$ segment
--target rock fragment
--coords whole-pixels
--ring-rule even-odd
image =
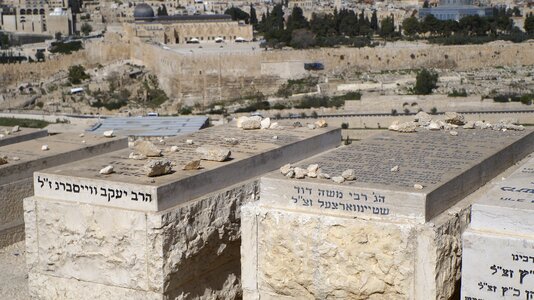
[[[82,134],[79,134],[79,137],[84,137],[84,133],[80,133]]]
[[[200,169],[201,161],[202,160],[193,160],[187,163],[187,164],[183,166],[182,170],[196,170]]]
[[[191,145],[195,144],[193,143],[195,142],[191,139],[187,139],[186,142],[186,144]]]
[[[313,124],[308,124],[307,126],[308,128],[313,130],[314,129],[317,127]]]
[[[44,151],[48,151],[49,150],[49,146],[45,144],[46,145],[42,145],[41,150]]]
[[[458,134],[458,132],[453,130],[448,133],[452,136],[457,136]]]
[[[441,124],[439,122],[435,121],[430,121],[430,122],[427,127],[427,129],[432,130],[440,130],[441,128]]]
[[[293,178],[295,176],[295,172],[293,169],[289,171],[285,176],[289,178]]]
[[[18,161],[21,159],[19,157],[15,156],[11,159],[14,161]]]
[[[161,159],[157,160],[152,160],[143,166],[143,169],[146,176],[151,177],[159,176],[171,173],[172,171],[172,164],[170,160],[164,159]]]
[[[318,178],[323,179],[329,179],[331,178],[329,174],[327,173],[323,173],[320,169],[318,173]]]
[[[305,169],[298,167],[297,166],[294,170],[295,174],[295,178],[300,179],[302,179],[306,177],[308,173],[309,172]]]
[[[270,127],[271,123],[270,118],[266,118],[260,121],[260,125],[261,129],[268,129]]]
[[[465,123],[465,117],[461,114],[454,112],[445,112],[445,122],[448,123],[458,125],[464,125]]]
[[[224,139],[225,143],[232,145],[235,145],[239,144],[239,140],[235,138],[226,138]]]
[[[178,152],[179,151],[179,147],[177,146],[171,146],[170,151],[173,152]]]
[[[20,131],[20,127],[17,125],[13,127],[11,131],[11,133],[15,133]]]
[[[414,184],[414,189],[421,190],[424,188],[421,184]]]
[[[196,149],[196,153],[198,153],[202,156],[200,158],[203,160],[216,161],[221,162],[226,160],[230,157],[231,153],[229,149],[221,147],[211,146],[201,146]]]
[[[475,129],[475,122],[473,121],[467,121],[465,125],[463,125],[463,128],[466,129]]]
[[[242,128],[242,123],[246,120],[248,120],[248,117],[244,116],[242,116],[238,118],[236,122],[236,124],[238,128]]]
[[[356,178],[356,173],[354,169],[348,169],[342,172],[342,176],[345,180],[350,181],[357,179]]]
[[[419,111],[414,117],[416,122],[422,126],[426,126],[432,121],[432,117],[427,113],[423,111]]]
[[[278,123],[279,122],[275,122],[271,123],[271,124],[269,128],[272,129],[278,129],[280,127]]]
[[[307,168],[308,172],[317,172],[318,168],[319,170],[319,165],[317,164],[310,164]]]
[[[332,177],[332,181],[336,182],[337,183],[343,183],[345,180],[345,178],[341,176],[334,176],[336,177]]]
[[[325,121],[327,120],[322,119],[320,120],[319,120],[314,123],[317,128],[323,128],[328,126],[327,122]]]
[[[399,123],[397,120],[390,125],[388,129],[392,131],[396,131],[398,132],[405,133],[416,132],[417,125],[415,122],[411,122]]]
[[[289,171],[293,170],[293,168],[291,164],[286,164],[281,167],[280,166],[280,171],[283,175],[287,175],[285,174],[289,173]]]
[[[103,168],[98,172],[101,174],[106,175],[110,174],[114,172],[114,167],[111,165],[109,165]]]
[[[389,170],[392,172],[398,172],[399,170],[399,166],[397,165],[393,167]]]
[[[256,119],[248,118],[241,123],[242,129],[247,130],[261,129],[261,121],[259,121]]]
[[[160,149],[151,142],[149,141],[137,141],[134,145],[134,149],[139,153],[146,156],[147,157],[157,157],[162,156],[162,150]]]
[[[139,160],[143,160],[147,158],[145,155],[139,153],[133,152],[132,151],[129,155],[129,159]]]
[[[114,131],[112,130],[108,130],[110,131],[104,131],[103,135],[104,137],[108,137],[109,138],[114,137]]]

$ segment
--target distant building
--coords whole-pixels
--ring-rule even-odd
[[[70,8],[56,8],[52,11],[49,11],[48,6],[38,8],[13,8],[0,11],[0,26],[2,30],[10,32],[20,33],[43,34],[47,34],[54,35],[57,31],[66,36],[73,34],[73,16]]]
[[[440,0],[440,5],[436,7],[424,8],[419,9],[419,16],[421,19],[426,17],[428,15],[434,15],[437,19],[442,20],[454,20],[459,21],[462,17],[477,15],[482,17],[489,16],[493,16],[493,8],[489,7],[479,7],[473,5],[473,0]]]
[[[165,44],[181,44],[193,42],[198,43],[210,42],[233,41],[240,39],[251,40],[253,36],[252,26],[238,21],[233,21],[229,15],[184,15],[162,16],[155,16],[153,9],[147,4],[143,3],[136,6],[134,12],[134,22],[129,24],[125,24],[127,32],[131,35],[143,39]]]

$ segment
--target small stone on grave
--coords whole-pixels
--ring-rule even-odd
[[[202,146],[196,149],[196,153],[202,154],[201,155],[200,159],[205,160],[223,162],[229,158],[231,154],[230,150],[226,148],[213,146]]]
[[[162,150],[160,149],[151,142],[147,141],[137,141],[134,145],[134,149],[139,153],[146,156],[147,157],[157,157],[162,156]]]
[[[289,173],[289,171],[293,170],[293,168],[291,164],[286,164],[281,167],[280,166],[280,171],[283,175],[287,175],[285,174]]]
[[[235,138],[226,138],[224,139],[225,143],[232,145],[235,145],[239,144],[239,140]]]
[[[190,139],[187,139],[186,142],[186,144],[191,145],[195,144],[194,143],[194,141]]]
[[[420,184],[414,184],[414,186],[413,187],[418,190],[422,190],[424,187]]]
[[[238,128],[242,128],[242,123],[246,120],[248,120],[248,117],[244,116],[242,116],[238,118],[236,122],[236,124]]]
[[[294,170],[295,174],[295,178],[298,179],[302,179],[306,177],[308,173],[308,170],[298,167],[297,166]]]
[[[465,129],[475,129],[475,122],[473,121],[467,121],[465,125],[462,127]]]
[[[171,146],[170,151],[173,152],[178,152],[179,151],[179,147],[177,146]]]
[[[171,173],[172,171],[171,161],[166,159],[161,159],[157,160],[152,160],[143,166],[144,171],[146,175],[146,176],[151,177],[159,176]]]
[[[84,133],[82,133],[78,136],[80,137],[84,137]]]
[[[272,139],[277,140],[278,138],[278,136],[273,136]]]
[[[46,145],[42,145],[41,150],[44,151],[48,151],[49,150],[49,146],[45,144]]]
[[[271,123],[270,118],[266,118],[262,120],[261,119],[260,126],[261,124],[261,129],[268,129],[270,127]]]
[[[241,125],[243,130],[251,130],[260,129],[261,127],[261,121],[256,119],[251,118],[247,118],[249,119],[244,120]]]
[[[318,173],[318,178],[323,179],[329,179],[332,177],[327,173],[323,173],[320,169]]]
[[[20,131],[20,127],[17,125],[13,127],[11,131],[13,133],[19,132]]]
[[[399,165],[395,166],[389,170],[392,172],[398,172],[399,170],[399,166],[397,166]]]
[[[20,158],[16,156],[11,159],[14,161],[19,161],[20,159]]]
[[[308,128],[313,130],[314,129],[317,127],[313,124],[308,124],[307,126]]]
[[[112,130],[108,130],[110,131],[104,131],[103,135],[104,137],[108,137],[109,138],[114,137],[114,131]]]
[[[194,160],[189,162],[181,169],[184,170],[196,170],[200,169],[201,160]]]
[[[295,172],[293,169],[289,171],[285,176],[289,178],[293,178],[295,176]]]
[[[356,173],[354,169],[347,169],[342,173],[342,177],[346,180],[348,181],[352,181],[356,179]]]
[[[423,111],[419,111],[415,116],[415,121],[419,123],[422,126],[426,126],[432,121],[432,117],[427,113]]]
[[[109,165],[105,167],[100,170],[99,173],[102,174],[106,175],[110,174],[114,172],[114,167],[110,165]]]
[[[320,120],[319,120],[314,123],[317,128],[324,128],[328,126],[327,122],[325,121],[327,120],[322,119]]]
[[[452,136],[457,136],[458,134],[458,132],[453,130],[448,133]]]
[[[279,128],[279,124],[277,122],[273,122],[273,124],[272,122],[269,128],[271,129],[275,129]]]
[[[133,152],[132,151],[129,155],[129,159],[139,160],[143,160],[147,158],[145,155],[139,153]]]
[[[435,121],[432,120],[427,127],[427,129],[432,130],[440,130],[442,126],[441,125],[439,122]]]
[[[345,178],[341,176],[334,176],[336,177],[332,177],[332,181],[336,182],[337,183],[343,183],[345,180]]]
[[[459,125],[464,125],[466,121],[465,122],[465,117],[461,114],[454,112],[445,112],[445,122],[452,124]]]

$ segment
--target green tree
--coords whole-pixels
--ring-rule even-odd
[[[10,45],[9,44],[9,36],[6,34],[2,32],[0,32],[0,49],[8,49]]]
[[[375,10],[373,10],[372,16],[370,22],[370,28],[377,32],[378,29],[378,24],[377,11]]]
[[[252,4],[250,6],[250,24],[251,24],[255,27],[257,27],[258,23],[258,21],[256,11]]]
[[[297,30],[293,30],[291,40],[291,44],[290,44],[293,48],[302,49],[313,47],[316,45],[316,41],[314,33],[307,29],[295,29]]]
[[[433,89],[437,87],[438,75],[437,73],[423,69],[417,74],[416,79],[416,83],[414,89],[414,93],[418,95],[426,95],[431,94]]]
[[[62,39],[62,33],[60,32],[56,32],[55,35],[54,34],[56,40],[59,41]]]
[[[79,65],[75,65],[70,67],[69,68],[68,75],[68,79],[71,84],[80,84],[83,80],[88,79],[91,77],[89,75],[85,73],[85,69],[83,66]]]
[[[423,8],[429,8],[429,1],[427,0],[425,0],[423,4]]]
[[[225,10],[224,14],[229,15],[233,18],[231,19],[235,21],[239,21],[241,20],[248,24],[249,23],[250,15],[244,11],[239,8],[235,7],[232,6],[232,7]]]
[[[81,27],[81,32],[82,32],[84,36],[88,36],[93,30],[92,26],[88,23],[83,23]]]
[[[380,33],[381,36],[384,37],[390,37],[394,34],[395,30],[394,22],[393,17],[389,16],[381,20]]]
[[[168,14],[165,4],[161,4],[163,5],[160,7],[158,7],[157,12],[157,16],[168,16]]]
[[[532,12],[525,18],[524,25],[524,27],[525,31],[529,34],[534,34],[534,16]]]
[[[413,36],[418,32],[420,31],[420,25],[418,19],[415,17],[412,17],[405,19],[402,24],[402,27],[405,35],[409,36]]]
[[[297,6],[293,7],[292,12],[288,19],[287,24],[287,28],[291,33],[293,30],[300,29],[309,28],[309,24],[306,18],[304,17],[303,12],[301,8]]]
[[[45,61],[45,55],[43,51],[40,51],[38,49],[35,55],[37,61]]]

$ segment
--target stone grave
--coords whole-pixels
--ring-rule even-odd
[[[275,169],[288,162],[302,159],[338,146],[341,140],[340,129],[296,127],[290,126],[279,129],[243,130],[233,124],[209,128],[189,135],[166,139],[164,144],[155,144],[163,150],[163,157],[150,157],[146,160],[130,159],[130,150],[119,151],[38,172],[34,176],[35,195],[24,201],[30,294],[41,299],[54,299],[58,295],[72,299],[115,299],[210,298],[236,298],[241,294],[240,275],[240,207],[242,203],[257,200],[259,187],[258,176]],[[230,159],[221,162],[202,160],[200,169],[182,170],[183,166],[199,158],[198,147],[227,147],[231,152]],[[173,173],[162,176],[148,178],[143,171],[144,165],[159,158],[173,161]],[[112,165],[115,171],[107,175],[99,174],[100,169]]]
[[[448,299],[458,292],[457,286],[460,274],[461,234],[468,224],[470,203],[465,198],[492,178],[534,150],[534,133],[530,131],[500,131],[473,129],[463,129],[454,136],[445,131],[421,130],[415,133],[400,133],[386,132],[297,163],[298,167],[305,168],[311,164],[318,164],[322,172],[334,177],[349,169],[354,169],[356,180],[340,183],[320,178],[290,179],[275,171],[261,178],[260,201],[242,206],[242,266],[244,295],[246,299],[297,297],[322,299],[333,298],[377,299]]]
[[[24,235],[23,212],[23,199],[33,194],[33,172],[86,158],[127,147],[127,138],[109,138],[86,135],[82,137],[76,134],[59,134],[8,145],[0,147],[0,157],[4,157],[7,163],[0,165],[0,248],[23,239]],[[49,150],[41,150],[46,145]]]
[[[534,299],[534,159],[530,158],[512,174],[500,182],[495,184],[492,189],[472,205],[472,220],[470,225],[463,235],[462,274],[462,299],[476,300],[481,299]]]
[[[14,127],[6,127],[0,126],[0,147],[7,145],[21,142],[33,139],[44,137],[48,135],[48,131],[43,129],[25,128],[19,127],[18,130],[14,130]]]

